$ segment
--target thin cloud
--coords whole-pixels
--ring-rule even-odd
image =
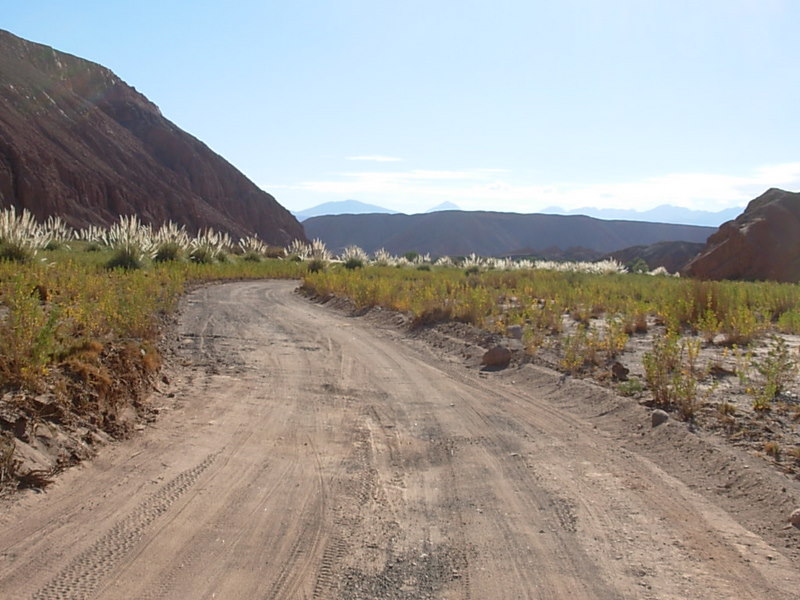
[[[286,188],[336,197],[361,197],[384,202],[405,209],[419,208],[414,203],[453,201],[467,210],[487,209],[520,212],[533,212],[555,206],[568,210],[587,207],[646,210],[662,204],[714,211],[741,205],[773,186],[791,190],[800,189],[800,162],[761,166],[739,175],[712,173],[674,173],[638,180],[607,183],[536,183],[520,180],[510,171],[503,169],[428,170],[339,172],[334,179],[301,182]]]
[[[403,159],[396,157],[381,155],[362,155],[360,156],[353,156],[346,157],[345,156],[346,160],[357,161],[388,162],[399,162],[403,160]]]

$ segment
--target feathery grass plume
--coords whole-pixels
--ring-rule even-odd
[[[515,270],[533,270],[535,267],[535,261],[528,259],[521,259],[513,263]]]
[[[328,250],[324,242],[318,238],[314,238],[309,246],[307,246],[307,255],[312,259],[328,262],[332,259],[332,255]]]
[[[210,228],[199,232],[190,242],[190,252],[189,256],[191,261],[201,264],[209,264],[215,261],[224,262],[227,258],[227,252],[229,252],[231,245],[230,237],[227,233],[217,232]]]
[[[627,267],[615,259],[608,259],[590,263],[583,263],[587,265],[587,272],[603,274],[627,273]]]
[[[111,226],[105,234],[105,244],[113,249],[114,253],[106,264],[107,269],[122,268],[126,270],[141,269],[145,264],[145,260],[153,258],[154,247],[152,230],[150,226],[142,224],[136,215],[122,215],[117,223]]]
[[[486,268],[490,270],[509,270],[512,268],[512,264],[510,260],[501,258],[490,257],[484,261]]]
[[[434,263],[435,266],[442,267],[454,267],[455,264],[451,257],[447,256],[442,256],[437,259]]]
[[[55,250],[60,248],[76,236],[73,229],[68,226],[60,217],[51,215],[47,219],[42,227],[44,233],[48,238],[48,242],[45,249],[50,250]]]
[[[78,240],[87,242],[85,249],[88,252],[96,252],[101,250],[106,244],[106,233],[105,229],[95,225],[91,225],[87,227],[79,230],[75,234],[76,239]]]
[[[159,228],[155,233],[153,237],[154,247],[154,254],[153,259],[157,262],[164,262],[181,260],[188,252],[190,248],[190,241],[189,236],[183,225],[179,226],[172,221],[168,221]]]
[[[534,268],[538,270],[546,270],[562,272],[577,272],[603,275],[627,273],[627,269],[623,264],[613,259],[609,259],[595,262],[577,261],[560,261],[538,260],[534,262]]]
[[[410,261],[413,265],[417,266],[425,264],[431,264],[432,262],[431,256],[428,252],[424,254],[418,254]]]
[[[462,263],[462,266],[467,274],[476,274],[483,270],[486,268],[485,261],[475,253],[472,253],[464,259]]]
[[[383,248],[379,248],[373,255],[372,264],[379,266],[393,266],[398,263],[396,257],[392,256],[388,251]]]
[[[49,241],[49,237],[30,212],[25,208],[19,215],[13,206],[0,212],[0,260],[7,260],[17,262],[29,262],[34,258],[38,250],[45,247]]]
[[[369,260],[367,253],[362,249],[355,245],[351,245],[346,247],[340,256],[340,259],[344,264],[347,269],[354,269],[363,267]]]
[[[243,260],[258,262],[264,258],[268,249],[267,245],[261,240],[259,239],[257,234],[239,240],[238,245],[242,253]]]
[[[91,225],[76,232],[76,238],[79,240],[88,242],[105,243],[106,239],[106,230],[103,228],[95,225]]]
[[[310,248],[304,241],[295,238],[285,249],[285,254],[288,258],[296,260],[305,260],[310,255]]]

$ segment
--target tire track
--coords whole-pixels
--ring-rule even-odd
[[[67,600],[87,598],[95,591],[102,581],[114,568],[141,540],[150,524],[163,514],[196,483],[201,474],[217,459],[218,453],[208,455],[199,465],[181,473],[144,501],[126,518],[118,523],[88,549],[82,553],[69,564],[45,586],[33,594],[32,600]]]

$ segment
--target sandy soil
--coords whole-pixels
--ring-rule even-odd
[[[797,599],[800,594],[800,529],[785,529],[785,517],[800,500],[800,484],[747,454],[673,421],[652,430],[646,410],[597,386],[530,365],[489,373],[478,370],[467,342],[437,331],[411,338],[378,314],[354,319],[295,295],[293,282],[227,283],[194,291],[184,302],[176,341],[181,344],[168,374],[170,385],[151,398],[161,418],[130,440],[107,447],[91,462],[65,472],[43,495],[27,490],[0,505],[0,595],[5,598],[427,599],[483,598],[657,599]]]

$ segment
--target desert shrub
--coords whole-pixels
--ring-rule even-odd
[[[189,257],[191,261],[199,264],[206,265],[212,264],[215,261],[216,253],[213,249],[202,245],[200,245],[191,249]]]
[[[722,323],[722,330],[725,334],[727,344],[746,345],[750,344],[757,335],[763,330],[753,309],[745,305],[741,305],[731,311],[726,316]]]
[[[362,268],[367,264],[369,260],[368,256],[364,250],[357,246],[352,245],[345,248],[340,258],[346,268],[350,270]]]
[[[779,331],[786,333],[793,333],[800,332],[800,310],[796,309],[792,309],[784,312],[777,318],[777,327]]]
[[[698,392],[699,381],[704,375],[697,366],[697,359],[699,351],[699,341],[688,339],[680,340],[674,333],[654,338],[652,350],[644,354],[643,361],[646,382],[652,394],[655,405],[668,409],[677,409],[684,420],[693,418],[700,406],[700,398]]]
[[[119,218],[118,222],[111,226],[105,235],[105,244],[113,249],[113,255],[106,264],[108,269],[119,268],[127,270],[141,269],[145,265],[145,261],[153,256],[154,246],[151,228],[142,224],[136,216],[123,216]]]
[[[0,211],[0,260],[22,263],[29,262],[34,258],[38,250],[44,248],[50,239],[44,230],[36,221],[31,213],[25,210],[18,214],[13,206]]]
[[[564,337],[562,345],[562,357],[559,364],[561,368],[572,374],[576,374],[588,363],[592,361],[591,347],[589,341],[588,327],[584,325],[579,325],[574,333]]]
[[[110,269],[120,268],[126,270],[131,270],[140,269],[145,266],[144,257],[137,252],[131,252],[124,249],[120,249],[115,251],[111,258],[106,262],[106,267]]]
[[[72,228],[67,225],[59,216],[52,215],[47,218],[42,226],[42,229],[48,239],[54,241],[65,243],[75,238],[75,233]]]
[[[155,251],[153,259],[156,262],[164,262],[177,261],[182,259],[186,248],[175,242],[164,242],[158,244]]]
[[[772,335],[769,349],[763,358],[752,360],[752,366],[758,374],[758,381],[753,382],[746,388],[753,398],[753,409],[759,411],[765,411],[769,410],[775,398],[785,391],[786,387],[796,376],[798,372],[798,365],[796,360],[792,358],[787,344],[784,338],[778,335]]]
[[[364,266],[364,262],[362,259],[355,257],[351,257],[344,261],[344,267],[351,270],[354,269],[361,268]]]
[[[721,323],[717,316],[716,312],[709,307],[705,312],[701,314],[697,321],[697,329],[701,334],[704,340],[708,343],[712,343],[721,330]]]
[[[7,316],[0,321],[0,377],[4,382],[38,388],[51,358],[59,351],[59,340],[58,335],[60,310],[58,306],[42,302],[39,294],[35,292],[30,278],[21,274],[14,277],[4,285],[1,293],[2,301],[8,311]]]
[[[626,266],[628,271],[632,273],[648,273],[650,270],[650,268],[646,261],[640,257],[639,257]]]
[[[777,441],[767,441],[764,445],[764,452],[769,456],[779,461],[782,455],[782,448]]]
[[[243,260],[254,262],[259,262],[267,254],[267,246],[263,241],[259,239],[257,235],[253,235],[240,239],[238,244]]]
[[[610,318],[607,323],[605,328],[601,333],[598,340],[599,346],[601,350],[605,355],[607,360],[611,360],[615,358],[624,351],[628,338],[622,318]]]
[[[386,250],[383,248],[381,248],[373,254],[372,264],[385,267],[388,266],[397,265],[399,261]]]
[[[617,392],[624,396],[629,397],[637,396],[644,391],[644,386],[640,380],[636,377],[632,377],[626,381],[618,383],[616,387]]]
[[[320,259],[313,259],[308,262],[307,268],[309,273],[316,273],[324,270],[326,265],[324,261]]]
[[[154,248],[153,253],[155,262],[169,262],[182,260],[186,255],[190,247],[190,242],[188,234],[183,226],[178,226],[175,222],[169,221],[160,227],[155,233],[153,237],[153,242]]]
[[[199,232],[189,243],[189,257],[191,261],[200,264],[211,264],[216,261],[223,262],[227,260],[227,253],[231,247],[231,242],[230,237],[227,233],[217,232],[210,227]]]
[[[284,252],[285,256],[294,260],[304,260],[310,253],[310,249],[306,243],[299,239],[295,239],[285,248]]]

